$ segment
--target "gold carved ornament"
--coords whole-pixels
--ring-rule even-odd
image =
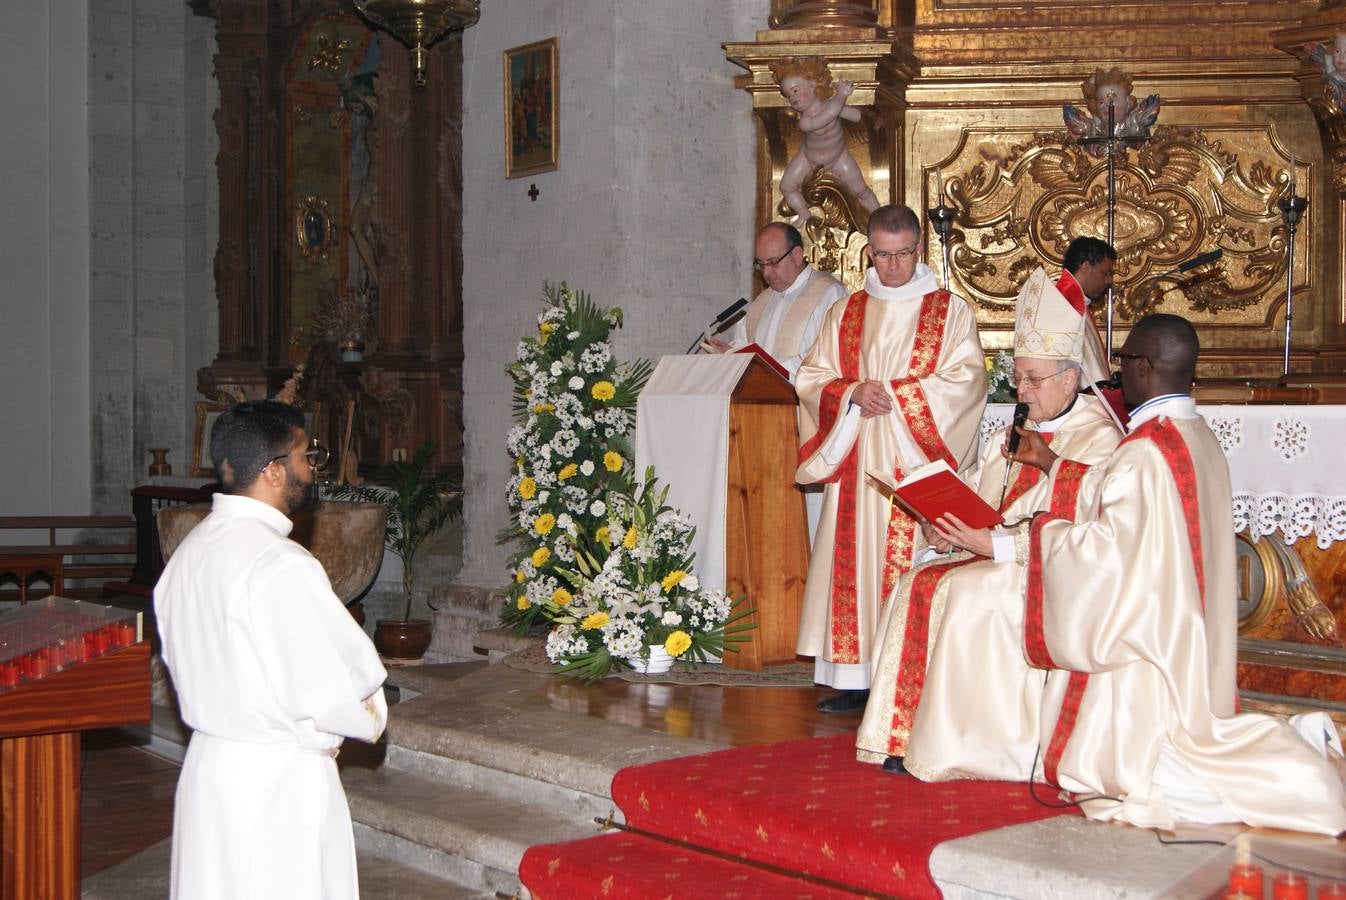
[[[344,66],[344,53],[351,48],[351,42],[347,39],[340,39],[333,41],[327,34],[319,34],[316,39],[316,47],[307,62],[308,69],[312,71],[320,68],[335,72],[341,72]]]
[[[334,245],[333,222],[330,212],[330,204],[327,199],[316,195],[308,195],[296,204],[294,216],[294,228],[295,238],[301,255],[310,262],[326,262]]]
[[[1224,259],[1184,277],[1181,286],[1190,311],[1260,322],[1267,314],[1258,307],[1276,299],[1285,276],[1285,231],[1276,203],[1290,188],[1289,170],[1275,170],[1263,157],[1279,158],[1264,131],[1231,137],[1239,146],[1227,148],[1225,139],[1211,140],[1202,130],[1160,127],[1149,141],[1116,157],[1114,238],[1119,316],[1133,320],[1164,305],[1177,283],[1157,276],[1209,249],[1222,248]],[[968,130],[954,160],[943,163],[949,202],[959,211],[950,237],[951,265],[964,293],[984,308],[1013,312],[1014,299],[1027,278],[1045,259],[1060,264],[1070,240],[1081,235],[1107,239],[1107,163],[1058,133],[1037,134],[1022,142],[1006,132],[974,135]]]

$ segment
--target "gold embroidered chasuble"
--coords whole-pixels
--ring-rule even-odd
[[[811,557],[797,652],[849,670],[835,687],[866,688],[873,636],[886,585],[909,567],[921,535],[904,513],[893,516],[891,504],[864,473],[869,469],[884,469],[898,474],[944,456],[960,471],[973,462],[986,392],[985,367],[973,311],[963,299],[940,291],[929,268],[919,264],[912,280],[898,289],[884,288],[870,271],[865,290],[831,307],[818,339],[795,378],[801,405],[801,448],[797,482],[826,484],[822,514]],[[886,382],[894,398],[892,413],[867,419],[845,419],[852,392],[863,380]]]
[[[1042,674],[1026,665],[1022,648],[1022,628],[1011,627],[1005,611],[1021,610],[1027,571],[1025,560],[1000,563],[964,552],[927,563],[905,574],[885,607],[876,639],[878,650],[871,672],[871,694],[857,738],[857,759],[880,764],[888,755],[905,756],[916,721],[929,754],[943,766],[965,754],[1012,755],[1016,749],[1003,740],[1007,729],[1025,739],[1018,744],[1035,746],[1036,732],[1025,724],[1001,720],[1026,707],[1042,690]],[[1043,430],[1054,453],[1076,465],[1058,466],[1050,478],[1035,468],[1014,464],[1002,511],[1007,524],[1066,503],[1073,512],[1083,469],[1106,461],[1122,437],[1096,397],[1079,395],[1070,410]],[[1007,433],[1002,431],[987,442],[979,467],[965,478],[991,506],[998,503],[1008,461],[1000,454]],[[910,622],[914,600],[918,610]],[[1031,764],[1031,750],[1022,771]]]
[[[1037,754],[1033,777],[1081,795],[1121,798],[1082,800],[1086,816],[1148,827],[1171,827],[1178,797],[1168,798],[1155,780],[1161,753],[1179,759],[1194,784],[1217,797],[1236,818],[1246,824],[1334,834],[1346,830],[1346,792],[1334,768],[1286,723],[1263,714],[1236,714],[1236,596],[1232,504],[1227,463],[1216,439],[1187,396],[1164,401],[1139,420],[1109,461],[1088,471],[1081,485],[1078,520],[1041,516],[1028,531],[1029,574],[1021,607],[1001,602],[988,618],[1002,631],[1020,629],[1024,652],[1041,677],[1054,668],[1070,674],[1039,699],[1031,691],[1015,709],[981,709],[992,720],[981,723],[975,739],[989,748],[979,754],[953,740],[925,741],[926,706],[919,712],[906,759],[909,770],[926,781],[962,777],[1025,780]],[[1002,673],[985,667],[963,681],[963,702],[974,702]]]

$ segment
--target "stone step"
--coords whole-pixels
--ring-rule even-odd
[[[569,840],[594,835],[598,827],[588,819],[513,800],[492,793],[437,781],[387,765],[376,770],[348,770],[343,777],[360,850],[475,890],[512,893],[518,890],[517,866],[527,848],[535,844]]]
[[[366,852],[357,852],[361,900],[490,900],[494,893],[440,878],[403,863]],[[140,853],[83,880],[80,893],[84,900],[139,900],[150,897],[167,897],[169,892],[171,840],[164,840]]]

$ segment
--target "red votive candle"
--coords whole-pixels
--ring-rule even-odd
[[[38,679],[45,677],[48,673],[50,668],[48,659],[46,655],[43,651],[39,651],[30,655],[32,659],[32,671],[31,678]]]
[[[108,651],[108,636],[101,627],[88,633],[86,637],[90,639],[92,646],[92,656],[102,655]]]
[[[1309,900],[1309,882],[1305,876],[1292,872],[1284,872],[1274,876],[1272,896],[1273,900]]]
[[[1318,900],[1346,900],[1346,883],[1338,882],[1326,882],[1319,885],[1317,896]]]
[[[19,665],[17,661],[10,661],[0,665],[0,687],[15,687],[19,684],[20,670]]]
[[[1242,893],[1259,898],[1263,896],[1263,870],[1261,866],[1250,863],[1236,863],[1230,867],[1227,888],[1230,893]]]
[[[129,646],[135,643],[136,636],[134,623],[130,621],[124,621],[117,624],[117,628],[120,641],[120,646]]]

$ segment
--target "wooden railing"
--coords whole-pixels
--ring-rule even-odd
[[[83,599],[94,599],[102,596],[102,581],[128,578],[133,571],[136,545],[125,541],[137,524],[132,516],[0,516],[0,531],[45,533],[45,543],[0,544],[0,579],[4,578],[6,559],[45,557],[58,558],[61,562],[58,578],[63,580],[61,591],[64,596]],[[0,600],[20,600],[20,585],[4,580],[0,582]],[[111,539],[107,541],[93,540],[102,531]],[[28,591],[28,600],[39,596]]]

